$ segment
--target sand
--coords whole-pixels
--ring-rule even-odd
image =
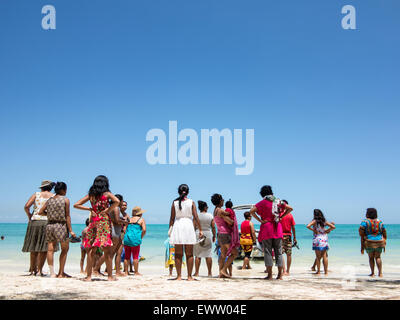
[[[240,262],[234,265],[234,278],[230,279],[206,278],[206,268],[202,268],[197,281],[172,281],[168,275],[166,269],[155,269],[151,266],[141,266],[142,276],[136,276],[120,277],[116,282],[109,282],[105,276],[92,277],[94,281],[89,283],[81,280],[85,277],[77,271],[68,273],[73,277],[69,279],[54,279],[49,277],[29,276],[23,271],[18,271],[0,272],[0,299],[42,299],[95,300],[99,299],[114,300],[133,300],[137,299],[152,300],[194,300],[199,299],[212,300],[219,299],[223,300],[284,299],[312,299],[330,300],[353,299],[400,299],[400,275],[399,270],[387,270],[383,278],[368,278],[369,267],[365,266],[356,269],[352,267],[330,266],[331,273],[327,276],[323,275],[316,276],[304,267],[294,266],[290,276],[286,276],[283,280],[264,281],[264,265],[260,264],[253,264],[253,270],[237,270]],[[186,280],[186,270],[183,275]],[[276,276],[276,267],[274,272]]]

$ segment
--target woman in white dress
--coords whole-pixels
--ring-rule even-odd
[[[173,280],[181,280],[181,273],[183,250],[184,246],[186,256],[187,264],[188,280],[193,280],[192,274],[193,266],[193,246],[196,242],[196,235],[193,223],[194,220],[199,229],[199,236],[202,237],[203,235],[200,223],[197,214],[196,207],[193,200],[187,198],[189,191],[189,187],[185,184],[181,184],[178,189],[179,197],[173,201],[171,208],[170,225],[170,244],[175,246],[175,265],[177,273],[177,277]]]
[[[205,240],[199,243],[194,246],[195,266],[195,272],[194,276],[198,276],[201,262],[201,258],[205,258],[206,260],[208,271],[208,277],[212,277],[212,245],[216,239],[216,232],[214,219],[212,214],[207,212],[208,208],[207,203],[199,200],[198,203],[198,207],[200,212],[199,219],[202,230]],[[198,240],[199,238],[199,231],[200,230],[196,229],[196,234]]]

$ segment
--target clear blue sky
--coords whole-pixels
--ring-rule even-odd
[[[26,222],[23,205],[44,178],[68,183],[71,203],[84,196],[97,174],[109,176],[112,192],[123,194],[129,203],[129,210],[136,204],[147,210],[145,215],[149,223],[168,223],[171,203],[181,182],[189,184],[191,198],[208,201],[211,210],[210,195],[217,192],[236,203],[254,203],[260,200],[259,189],[264,184],[271,184],[276,195],[290,201],[298,224],[311,221],[313,208],[320,208],[330,220],[340,223],[359,223],[367,207],[375,207],[385,223],[400,223],[398,201],[400,188],[399,153],[400,87],[399,81],[400,61],[400,4],[397,0],[301,1],[230,0],[58,1],[7,0],[0,2],[0,75],[1,141],[0,222]],[[179,128],[255,129],[255,169],[251,176],[235,176],[234,165],[148,165],[145,156],[149,143],[145,141],[147,131],[153,128],[168,129],[168,120],[177,120]],[[45,31],[41,27],[41,7],[47,4],[53,4],[57,11],[56,30]],[[343,30],[341,8],[347,4],[354,5],[357,11],[357,30]],[[86,214],[72,209],[72,223],[83,223]]]

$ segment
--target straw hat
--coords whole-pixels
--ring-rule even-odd
[[[42,180],[41,186],[38,188],[40,188],[51,185],[53,182],[48,180],[44,180],[43,182]]]
[[[142,214],[147,211],[145,210],[143,210],[139,207],[137,206],[133,208],[132,211],[132,216],[137,216]]]

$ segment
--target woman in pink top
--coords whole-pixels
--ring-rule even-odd
[[[282,244],[283,232],[280,220],[293,209],[277,198],[274,197],[271,186],[263,186],[260,191],[260,195],[264,198],[254,206],[250,211],[251,215],[262,224],[261,225],[258,240],[262,244],[264,252],[264,260],[268,275],[265,279],[272,280],[272,268],[273,264],[272,249],[274,250],[276,261],[278,268],[278,274],[277,279],[282,280],[283,263],[282,258]]]
[[[228,273],[228,269],[237,255],[237,249],[232,250],[232,254],[226,259],[228,251],[230,248],[232,239],[231,235],[234,222],[229,216],[229,212],[223,211],[222,207],[224,204],[224,200],[220,194],[214,194],[211,198],[211,202],[215,205],[214,214],[214,221],[217,226],[218,235],[217,236],[219,245],[221,249],[221,255],[219,261],[220,278],[230,278],[230,275]]]

